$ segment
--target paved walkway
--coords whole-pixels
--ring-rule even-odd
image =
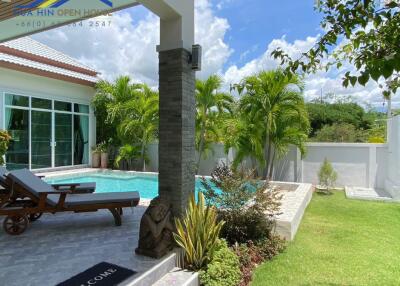
[[[38,221],[31,224],[25,233],[19,236],[9,236],[1,228],[0,233],[0,285],[17,286],[25,285],[44,286],[53,286],[103,261],[116,264],[142,273],[156,264],[158,260],[135,255],[134,250],[137,245],[140,219],[146,207],[140,206],[133,209],[125,209],[122,227],[115,227],[112,215],[107,211],[100,211],[96,213],[85,213],[81,214],[67,213],[52,215],[45,215]]]
[[[355,187],[347,187],[345,188],[346,196],[347,198],[354,199],[366,200],[385,201],[394,201],[392,197],[384,191],[382,190],[376,190],[371,188]]]

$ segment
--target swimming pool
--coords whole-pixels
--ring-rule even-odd
[[[142,199],[154,199],[158,194],[158,178],[157,174],[151,174],[134,172],[106,171],[98,171],[100,172],[81,173],[56,177],[45,178],[45,181],[51,184],[70,183],[77,183],[96,182],[96,193],[119,192],[134,191],[138,191]],[[196,194],[201,189],[203,189],[201,182],[201,178],[196,178]]]

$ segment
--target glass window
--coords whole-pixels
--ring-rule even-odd
[[[6,155],[6,165],[9,170],[21,169],[25,168],[29,168],[29,111],[27,110],[7,108],[5,110],[5,126],[12,138]]]
[[[32,108],[47,109],[52,109],[52,104],[51,100],[42,99],[36,98],[32,98],[32,103],[31,101],[32,107]]]
[[[67,111],[71,112],[72,110],[72,104],[67,102],[55,101],[54,102],[54,109],[60,111]]]
[[[78,113],[84,113],[88,114],[89,112],[89,106],[87,105],[79,104],[75,104],[74,107],[74,111]]]
[[[88,164],[89,154],[89,116],[85,115],[74,115],[74,165]]]
[[[18,95],[6,94],[5,97],[5,104],[8,105],[25,107],[29,107],[29,97],[22,96]]]

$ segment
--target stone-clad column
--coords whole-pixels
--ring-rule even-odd
[[[138,254],[158,258],[162,257],[174,247],[174,241],[172,235],[174,228],[173,218],[182,215],[187,206],[189,194],[195,190],[195,80],[195,76],[189,63],[189,52],[182,48],[167,50],[159,51],[159,82],[160,104],[159,143],[159,198],[153,199],[141,220],[138,248],[134,251]]]
[[[191,68],[189,61],[190,52],[182,48],[159,52],[159,81],[160,103],[159,146],[159,194],[161,198],[167,199],[172,203],[174,216],[180,216],[186,208],[189,195],[195,188],[195,73]]]

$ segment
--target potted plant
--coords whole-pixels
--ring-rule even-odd
[[[99,146],[100,145],[97,145],[92,147],[92,167],[94,168],[98,168],[100,167],[101,157],[101,152]]]
[[[325,194],[330,194],[332,189],[334,189],[337,179],[338,176],[332,165],[328,160],[326,157],[323,162],[318,173],[319,183],[319,184],[316,188],[318,192],[327,193]]]
[[[106,143],[104,142],[100,144],[99,145],[99,150],[101,154],[101,168],[106,169],[108,168],[108,147]]]
[[[0,131],[0,166],[4,165],[5,161],[4,160],[4,156],[8,148],[11,138],[7,131],[1,130]]]

